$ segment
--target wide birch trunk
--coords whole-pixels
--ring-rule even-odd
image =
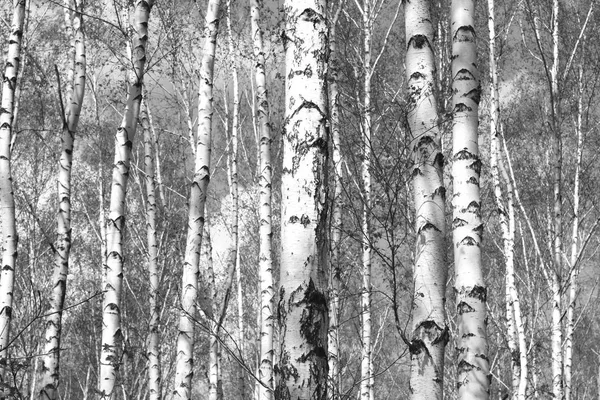
[[[286,60],[286,84],[285,123],[283,145],[281,254],[279,308],[280,344],[277,385],[275,391],[275,399],[304,399],[325,400],[327,392],[327,345],[328,313],[327,288],[325,272],[327,248],[326,233],[327,226],[326,157],[328,147],[326,125],[328,114],[326,83],[326,69],[328,50],[327,4],[322,0],[286,0],[284,7],[286,22],[284,37]]]
[[[483,279],[481,252],[483,225],[481,215],[480,179],[481,163],[478,142],[478,110],[481,91],[477,66],[475,23],[475,4],[473,0],[453,0],[451,10],[452,61],[451,65],[453,102],[453,157],[452,162],[453,194],[452,198],[453,212],[453,241],[457,322],[457,391],[458,399],[476,399],[485,400],[489,398],[489,369],[486,310],[487,296],[487,288]]]
[[[192,398],[193,355],[195,331],[196,302],[198,291],[199,257],[205,218],[205,206],[210,175],[210,162],[213,108],[213,76],[219,19],[220,0],[209,0],[205,18],[205,40],[200,72],[198,115],[198,127],[195,160],[195,167],[193,181],[190,188],[189,201],[188,228],[182,277],[181,294],[181,311],[179,321],[179,332],[177,340],[177,353],[174,389],[174,398],[188,400]]]
[[[62,149],[59,161],[59,167],[57,187],[58,203],[57,228],[57,240],[54,270],[52,295],[45,328],[45,344],[41,379],[40,398],[44,399],[53,400],[58,398],[59,373],[60,361],[60,348],[62,329],[62,318],[69,265],[69,258],[71,247],[71,176],[73,145],[83,101],[86,82],[85,40],[84,36],[82,16],[76,6],[77,12],[72,12],[66,7],[65,13],[68,35],[71,41],[70,48],[71,65],[67,74],[67,92],[61,140]],[[66,5],[71,8],[71,1],[67,0]]]
[[[15,99],[15,87],[18,77],[25,11],[25,0],[13,0],[13,16],[8,43],[8,49],[2,86],[2,98],[0,108],[0,219],[2,230],[2,271],[0,275],[0,380],[4,382],[7,378],[5,374],[8,363],[8,353],[9,337],[13,306],[13,292],[17,252],[17,235],[11,165],[11,153],[10,149]]]
[[[146,56],[146,47],[148,35],[148,21],[154,1],[136,1],[135,6],[132,38],[132,51],[131,58],[133,69],[129,74],[128,93],[126,107],[121,124],[115,136],[115,153],[110,202],[110,212],[106,222],[107,252],[106,261],[104,267],[105,274],[103,306],[100,370],[100,376],[98,382],[98,388],[101,398],[106,400],[116,398],[115,387],[118,369],[121,363],[121,358],[119,352],[122,338],[121,323],[121,298],[123,274],[123,241],[125,225],[125,201],[130,165],[132,147],[137,125],[142,95],[142,88]]]
[[[445,310],[445,299],[447,272],[444,241],[445,231],[444,209],[445,191],[442,178],[443,158],[441,152],[435,78],[435,62],[433,48],[434,33],[431,21],[430,0],[413,0],[405,3],[406,53],[406,72],[408,83],[408,122],[412,137],[411,147],[414,163],[412,179],[415,213],[416,240],[414,274],[414,290],[409,348],[411,361],[410,386],[410,399],[441,400],[443,395],[444,352],[448,337]]]

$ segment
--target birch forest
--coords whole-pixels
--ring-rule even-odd
[[[4,0],[0,2],[0,38],[3,52],[0,115],[0,399],[57,400],[456,400],[600,400],[600,174],[595,167],[600,147],[600,4],[592,0]]]

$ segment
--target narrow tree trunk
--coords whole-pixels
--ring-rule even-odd
[[[445,251],[444,237],[445,233],[444,207],[445,191],[442,178],[443,158],[441,151],[437,104],[435,93],[435,65],[433,43],[434,39],[429,0],[413,0],[405,3],[406,53],[406,74],[408,82],[408,121],[412,136],[411,149],[415,160],[412,175],[414,196],[416,241],[414,273],[414,291],[409,349],[411,356],[410,399],[441,400],[443,395],[444,352],[448,337],[445,310],[445,299],[447,272],[444,255]]]
[[[284,37],[286,60],[286,92],[282,182],[280,294],[279,299],[280,357],[275,398],[325,400],[327,395],[327,333],[328,327],[326,283],[325,273],[327,246],[326,236],[327,220],[326,164],[327,142],[326,122],[328,117],[326,83],[326,63],[328,50],[327,33],[327,5],[325,0],[286,0],[284,7],[286,22]]]
[[[8,378],[5,374],[8,363],[8,350],[10,325],[12,317],[13,297],[13,291],[17,253],[17,236],[15,214],[15,206],[13,190],[11,167],[11,154],[10,149],[15,95],[14,90],[18,76],[25,11],[25,0],[13,0],[13,16],[9,39],[9,43],[2,86],[2,98],[0,108],[0,207],[1,211],[0,218],[3,239],[2,252],[2,271],[0,275],[0,378],[3,382]]]
[[[177,340],[177,355],[174,388],[175,399],[189,400],[191,396],[193,369],[193,350],[194,346],[196,306],[198,283],[198,271],[199,257],[205,216],[205,206],[208,186],[210,177],[211,128],[213,112],[213,76],[219,19],[220,0],[209,0],[205,20],[205,40],[200,72],[198,115],[198,126],[194,177],[190,188],[189,201],[188,229],[182,277],[181,296],[181,312],[179,322],[179,332]]]
[[[494,0],[488,0],[489,22],[489,36],[490,48],[489,52],[490,78],[490,92],[491,96],[490,105],[490,131],[491,141],[490,164],[494,189],[494,194],[502,232],[503,244],[503,252],[506,271],[506,293],[507,333],[510,352],[512,381],[512,399],[524,400],[527,388],[527,377],[528,373],[527,360],[527,351],[519,295],[516,287],[514,265],[514,243],[515,221],[512,184],[510,178],[506,176],[507,194],[507,207],[505,207],[500,178],[499,162],[501,162],[499,138],[500,132],[500,116],[498,86],[498,78],[496,65],[495,42],[495,23]]]
[[[570,276],[568,280],[569,289],[568,293],[569,299],[566,322],[564,365],[564,378],[565,400],[571,400],[572,396],[572,370],[573,348],[573,340],[575,321],[575,310],[578,285],[579,265],[578,258],[579,224],[580,180],[583,146],[582,118],[583,110],[583,67],[580,65],[579,74],[579,88],[577,108],[577,113],[576,132],[577,138],[576,167],[574,179],[573,200],[573,214],[570,262]]]
[[[146,56],[146,46],[148,35],[148,21],[154,0],[147,1],[136,1],[132,41],[132,62],[133,70],[129,73],[128,94],[125,112],[120,126],[115,136],[115,153],[110,202],[110,212],[107,223],[107,255],[104,267],[106,274],[103,303],[103,321],[99,384],[99,391],[101,398],[107,400],[115,398],[115,387],[120,360],[119,350],[121,346],[122,335],[121,326],[121,299],[123,272],[123,241],[125,225],[125,199],[130,166],[131,151],[137,125],[142,95],[142,87]]]
[[[362,252],[362,276],[361,299],[361,319],[362,323],[361,340],[362,344],[360,400],[369,400],[371,391],[371,364],[372,350],[371,337],[372,333],[371,312],[371,237],[370,233],[371,187],[370,162],[371,152],[371,85],[372,69],[371,60],[372,22],[372,5],[370,0],[364,0],[362,10],[364,35],[363,42],[363,62],[364,66],[362,125],[362,138],[363,150],[361,167],[363,203],[361,244]]]
[[[239,211],[238,180],[237,164],[238,156],[239,109],[239,101],[240,97],[239,86],[237,58],[235,49],[231,19],[232,9],[232,0],[227,0],[227,9],[226,20],[230,60],[231,60],[233,95],[232,126],[231,133],[231,150],[229,158],[230,160],[229,166],[231,179],[230,184],[230,193],[232,201],[231,218],[231,240],[228,258],[228,270],[236,270],[236,285],[238,289],[238,345],[241,358],[243,359],[243,350],[244,346],[243,339],[243,303],[241,283],[241,277],[238,260],[238,249],[239,245],[238,230]],[[245,379],[243,367],[239,364],[238,369],[238,395],[240,399],[245,398]]]
[[[457,318],[457,389],[458,399],[474,399],[485,400],[489,398],[489,368],[486,312],[487,288],[483,279],[481,252],[483,225],[481,217],[481,200],[479,186],[481,165],[478,142],[478,109],[481,92],[477,67],[475,25],[475,5],[473,0],[453,0],[451,12],[452,64],[453,120],[453,155],[452,166],[453,188],[453,240]]]
[[[340,143],[340,102],[338,86],[340,64],[336,41],[336,26],[343,4],[341,0],[330,25],[329,38],[330,55],[329,66],[329,90],[330,124],[332,139],[332,159],[334,174],[332,181],[334,194],[331,203],[332,210],[331,251],[329,274],[329,319],[328,342],[328,400],[339,400],[341,393],[339,367],[339,313],[340,267],[340,251],[342,224],[342,209],[341,205],[342,189],[341,183],[342,169],[342,161]]]
[[[153,140],[150,122],[145,99],[142,104],[140,121],[143,129],[144,138],[145,160],[144,167],[146,186],[146,218],[148,250],[148,267],[150,288],[149,299],[150,313],[149,330],[146,353],[148,361],[148,388],[150,400],[158,400],[162,398],[162,391],[159,326],[160,318],[159,289],[160,276],[158,262],[157,222],[156,199],[155,170],[154,163]]]
[[[83,29],[82,18],[79,8],[75,13],[70,12],[71,1],[67,0],[65,12],[67,28],[71,42],[71,49],[69,53],[71,58],[67,81],[67,92],[61,140],[62,150],[60,155],[57,188],[58,201],[57,230],[57,241],[55,259],[52,294],[49,312],[46,318],[44,355],[41,381],[40,398],[54,400],[58,398],[59,373],[60,361],[60,348],[62,329],[62,318],[69,265],[69,258],[71,247],[71,176],[73,145],[83,101],[86,76],[85,40]]]
[[[558,44],[559,38],[559,0],[553,0],[553,22],[552,26],[553,48],[553,62],[551,70],[551,86],[552,126],[554,141],[554,175],[553,179],[554,193],[553,237],[554,245],[553,253],[554,259],[554,265],[551,275],[552,282],[551,286],[552,298],[552,392],[555,399],[563,399],[562,372],[563,363],[562,354],[562,312],[561,305],[562,289],[561,285],[562,263],[562,191],[561,187],[562,163],[562,141],[559,123],[559,91],[558,84],[559,50]]]
[[[259,253],[260,327],[259,378],[262,384],[258,386],[258,400],[271,400],[274,387],[273,370],[273,302],[274,294],[272,264],[272,227],[271,204],[272,200],[271,189],[272,176],[271,153],[271,145],[272,141],[269,111],[269,102],[266,84],[265,57],[263,46],[263,35],[260,23],[261,0],[251,0],[251,28],[254,47],[257,115],[258,127],[260,133],[259,156],[259,184],[260,188],[259,201],[260,236]]]

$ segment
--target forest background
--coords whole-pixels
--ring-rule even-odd
[[[568,399],[600,399],[600,350],[598,343],[598,181],[595,164],[599,150],[597,98],[600,61],[594,38],[600,23],[594,0],[560,1],[558,15],[550,2],[505,0],[495,3],[495,44],[491,47],[488,3],[476,2],[477,59],[482,90],[479,107],[481,214],[484,225],[482,255],[487,305],[491,399],[516,398],[525,364],[526,398],[551,398],[556,389],[554,332],[560,329],[561,383]],[[330,28],[334,19],[340,105],[340,130],[339,193],[333,200],[342,205],[342,227],[338,245],[339,295],[339,398],[356,398],[366,378],[375,398],[409,398],[410,353],[403,339],[411,316],[415,232],[411,186],[412,162],[406,100],[404,6],[393,1],[357,0],[329,4]],[[159,298],[160,368],[165,396],[173,392],[190,184],[193,178],[197,136],[199,79],[207,9],[201,1],[157,1],[150,14],[144,74],[144,96],[148,126],[139,128],[133,147],[126,201],[127,223],[123,244],[122,341],[119,351],[118,399],[149,397],[147,342],[151,318],[146,209],[147,201],[143,129],[151,134],[156,173]],[[260,145],[249,4],[242,2],[221,3],[214,76],[212,162],[200,272],[202,283],[214,267],[214,290],[218,305],[230,291],[231,298],[219,337],[220,376],[224,398],[250,398],[255,391],[260,337],[259,215]],[[53,283],[56,234],[56,177],[58,173],[69,56],[72,14],[65,20],[65,4],[53,1],[27,1],[10,149],[18,239],[9,359],[4,384],[15,398],[35,398],[39,390],[46,321]],[[61,341],[59,398],[84,399],[96,396],[101,353],[103,269],[115,134],[125,112],[130,68],[130,2],[115,0],[82,3],[87,65],[84,102],[75,138],[72,174],[72,246]],[[278,280],[279,214],[284,115],[283,3],[265,1],[262,10],[273,158],[273,274]],[[445,187],[452,191],[452,98],[450,2],[432,1],[432,23],[435,28],[435,55]],[[446,351],[445,398],[455,398],[457,337],[451,231],[448,227],[446,244],[449,341]],[[211,321],[197,318],[193,390],[195,398],[209,398]],[[363,246],[372,251],[370,306],[371,324],[371,371],[360,370],[364,351]],[[238,165],[239,205],[239,241],[234,270],[231,266],[233,203],[231,189],[233,159]],[[492,146],[490,54],[497,65],[500,109],[496,150]],[[9,38],[13,13],[11,3],[1,3],[0,38]],[[515,231],[507,249],[501,216]],[[365,201],[365,159],[369,159],[370,199]],[[239,134],[232,135],[235,102],[239,105]],[[366,107],[365,75],[370,75],[370,105]],[[235,94],[231,71],[239,73],[239,92]],[[364,38],[369,37],[371,65],[365,55]],[[365,143],[365,117],[369,114],[370,139]],[[509,251],[514,256],[514,272],[506,269]],[[560,189],[560,217],[556,212],[556,184]],[[449,195],[446,208],[447,226],[452,226]],[[561,262],[556,262],[556,238],[561,242]],[[368,23],[364,16],[367,3],[373,12]],[[500,173],[494,177],[494,152]],[[504,198],[494,192],[500,186]]]

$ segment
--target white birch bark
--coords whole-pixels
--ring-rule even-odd
[[[0,380],[6,380],[5,369],[8,362],[8,350],[10,329],[13,307],[13,292],[17,252],[17,235],[11,165],[11,154],[10,149],[15,98],[15,87],[17,83],[25,13],[25,0],[13,0],[13,13],[8,44],[8,48],[2,86],[2,97],[0,107],[0,207],[1,211],[0,216],[2,231],[2,271],[0,275]]]
[[[441,152],[437,103],[435,91],[435,64],[433,44],[434,34],[431,20],[429,0],[413,0],[405,3],[406,53],[406,74],[408,82],[408,121],[412,137],[411,147],[414,163],[412,178],[415,214],[416,243],[414,273],[414,291],[409,348],[411,360],[410,395],[411,400],[441,400],[443,395],[444,352],[448,337],[445,310],[445,299],[447,272],[444,239],[445,231],[444,208],[445,190],[442,177],[443,159]]]
[[[79,7],[75,6],[76,12],[70,12],[71,0],[66,0],[65,16],[71,49],[69,53],[71,61],[67,75],[67,93],[61,140],[62,149],[59,161],[59,167],[57,187],[58,203],[57,228],[57,240],[53,280],[53,286],[49,312],[46,318],[44,354],[42,368],[40,398],[53,400],[58,398],[59,373],[60,361],[60,348],[62,329],[62,318],[69,265],[69,258],[71,247],[71,176],[73,145],[83,101],[86,82],[86,71],[85,42],[82,17]]]
[[[477,66],[475,23],[475,4],[473,0],[453,0],[451,8],[451,23],[452,55],[451,59],[453,120],[453,157],[452,162],[453,194],[452,198],[453,212],[453,241],[457,319],[457,399],[476,399],[485,400],[489,398],[489,368],[486,312],[487,288],[483,279],[481,252],[483,225],[481,217],[481,200],[479,187],[481,166],[478,142],[478,110],[481,91]]]
[[[327,198],[326,188],[327,118],[326,66],[328,49],[327,4],[322,0],[286,0],[284,7],[286,22],[284,36],[286,79],[285,125],[283,139],[282,202],[280,289],[279,296],[280,358],[277,368],[278,379],[274,398],[283,399],[306,399],[325,400],[327,391],[327,303],[325,270],[327,246],[326,236]]]
[[[193,372],[193,355],[195,331],[196,300],[198,293],[199,258],[205,215],[205,206],[210,174],[210,162],[213,107],[213,76],[219,19],[220,0],[209,0],[205,18],[205,39],[200,74],[198,113],[198,127],[195,160],[195,167],[193,181],[190,187],[189,202],[188,227],[185,255],[182,277],[181,294],[181,308],[179,322],[179,332],[177,340],[177,354],[174,387],[174,398],[187,400],[191,399],[191,395]]]
[[[271,184],[272,180],[271,147],[272,140],[270,123],[268,91],[266,86],[265,55],[263,45],[263,34],[260,24],[261,20],[260,15],[262,4],[262,0],[251,0],[251,26],[255,64],[254,76],[256,83],[256,118],[260,134],[259,151],[259,184],[260,188],[259,201],[259,217],[260,221],[259,234],[260,238],[259,249],[259,266],[260,322],[259,379],[261,383],[258,387],[258,400],[271,400],[273,396],[274,383],[273,374],[273,318],[273,300],[274,294],[272,264],[272,218],[271,213],[272,203]]]
[[[562,268],[562,191],[561,187],[562,173],[562,141],[559,123],[559,94],[558,79],[559,57],[559,0],[553,0],[553,15],[552,27],[553,49],[553,61],[550,73],[551,77],[551,90],[552,124],[554,147],[553,159],[554,163],[553,170],[554,201],[553,218],[553,249],[554,265],[551,273],[552,313],[552,392],[555,399],[563,399],[562,370],[563,366],[562,337],[562,308],[561,304],[562,290],[561,278]]]
[[[575,310],[578,285],[578,278],[580,269],[578,258],[579,226],[580,212],[579,208],[580,200],[580,179],[583,150],[583,134],[582,130],[583,104],[583,66],[580,65],[578,81],[578,94],[577,111],[576,130],[577,140],[576,161],[573,194],[573,214],[570,262],[569,268],[570,274],[568,281],[568,304],[566,322],[564,364],[564,390],[565,400],[571,400],[572,396],[572,372],[573,350],[573,339],[575,324]]]
[[[115,135],[115,153],[110,202],[110,212],[108,217],[106,230],[107,252],[104,268],[105,274],[103,305],[102,330],[100,368],[100,376],[98,380],[98,387],[100,398],[108,400],[116,397],[115,388],[118,368],[121,362],[119,353],[122,338],[121,323],[121,299],[123,272],[123,237],[125,226],[125,198],[130,167],[131,151],[138,121],[142,92],[142,88],[146,56],[146,46],[148,35],[148,21],[154,1],[136,1],[135,5],[133,30],[131,38],[132,42],[132,49],[131,60],[133,69],[129,72],[128,93],[126,107],[121,124]]]
[[[154,167],[153,137],[145,99],[142,103],[140,120],[144,136],[144,166],[146,189],[146,217],[149,281],[150,285],[149,300],[150,313],[149,330],[147,341],[146,355],[148,360],[148,388],[150,400],[158,400],[162,398],[162,387],[160,353],[160,336],[159,327],[160,319],[159,284],[160,280],[158,264],[157,218],[156,191],[155,179],[157,175]]]
[[[333,198],[331,202],[332,223],[331,234],[331,250],[329,274],[329,318],[328,341],[328,400],[336,400],[340,398],[341,392],[341,384],[339,368],[339,314],[340,267],[340,248],[342,225],[342,207],[341,203],[342,193],[341,179],[342,175],[342,160],[340,142],[340,96],[338,88],[339,72],[339,56],[336,41],[336,26],[343,4],[341,0],[330,25],[329,38],[330,57],[329,62],[329,87],[330,124],[332,143],[332,159],[334,174],[332,179],[333,185]]]

